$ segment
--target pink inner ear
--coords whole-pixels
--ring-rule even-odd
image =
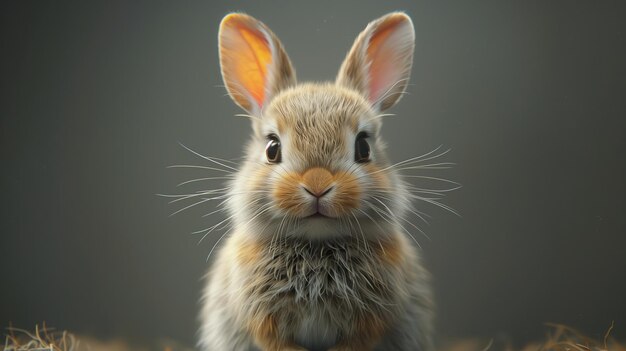
[[[272,60],[271,53],[267,40],[260,32],[244,27],[239,27],[239,31],[242,41],[241,45],[238,49],[242,57],[237,64],[237,75],[242,84],[256,101],[259,106],[263,106],[268,67]]]
[[[401,45],[398,29],[404,21],[403,17],[391,18],[388,22],[382,24],[372,35],[367,50],[367,56],[369,64],[369,94],[370,102],[375,103],[380,102],[384,94],[388,93],[401,77],[404,67],[397,67],[402,64],[399,58],[399,49],[398,45]]]
[[[382,58],[371,63],[370,68],[370,81],[369,94],[371,102],[375,103],[382,99],[383,95],[386,94],[391,87],[397,80],[397,75],[394,74],[393,65],[394,60],[393,57],[393,52],[390,50],[385,50],[388,52],[383,52],[379,51],[379,53]]]
[[[234,100],[245,109],[249,110],[264,104],[269,67],[272,63],[272,55],[269,41],[257,21],[248,16],[239,14],[230,14],[222,22],[220,30],[220,43],[221,61],[224,80]]]

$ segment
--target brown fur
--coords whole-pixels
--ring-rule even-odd
[[[378,245],[373,245],[373,249],[375,254],[382,258],[385,263],[392,266],[403,266],[405,262],[406,256],[404,251],[401,245],[401,242],[392,237],[388,239],[379,241]]]
[[[263,244],[255,240],[240,240],[239,244],[237,245],[238,261],[242,265],[247,267],[252,266],[259,261],[260,257],[263,253]]]
[[[355,176],[348,172],[343,171],[336,174],[333,174],[326,169],[318,167],[314,167],[306,170],[303,174],[292,172],[287,172],[281,175],[281,179],[277,183],[275,188],[273,194],[277,201],[280,208],[295,215],[303,214],[306,210],[303,206],[303,202],[302,198],[308,196],[302,192],[302,187],[307,189],[315,194],[320,194],[331,187],[335,194],[331,209],[333,216],[337,217],[344,214],[358,207],[361,191]]]
[[[371,314],[358,316],[354,322],[354,329],[353,334],[344,339],[335,347],[330,350],[332,351],[371,351],[377,345],[379,341],[386,332],[390,326],[390,321],[384,319],[377,315]]]
[[[345,214],[346,213],[353,209],[358,208],[359,205],[362,191],[354,174],[345,171],[338,173],[335,177],[335,181],[337,185],[337,189],[336,190],[337,194],[335,203],[337,211],[337,215]]]
[[[309,167],[325,167],[332,171],[332,158],[328,159],[329,155],[345,151],[353,145],[347,143],[345,136],[346,126],[353,133],[357,133],[360,119],[373,114],[364,98],[352,90],[330,84],[303,84],[296,87],[282,92],[271,101],[265,112],[265,118],[275,121],[280,135],[288,134],[293,136],[291,151],[297,153],[295,155],[311,161]],[[321,133],[311,133],[316,129]],[[305,168],[298,171],[304,172]]]
[[[307,170],[302,176],[302,180],[305,188],[315,195],[320,195],[333,185],[333,175],[327,170],[323,168],[319,167],[314,167]]]
[[[273,192],[273,196],[277,199],[278,207],[291,213],[294,215],[299,215],[304,212],[302,201],[298,195],[300,184],[300,178],[299,174],[293,173],[288,173],[281,176],[281,181],[276,186]]]
[[[276,318],[270,314],[258,320],[254,320],[250,323],[249,328],[257,344],[262,347],[264,351],[307,351],[303,348],[298,346],[292,341],[286,340],[284,335],[280,335],[280,330]]]

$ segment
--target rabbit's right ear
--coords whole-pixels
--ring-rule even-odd
[[[413,57],[415,33],[411,19],[405,13],[395,12],[386,15],[368,24],[364,31],[359,34],[343,63],[337,78],[337,83],[359,91],[367,98],[376,110],[381,111],[393,106],[400,98],[406,88],[410,74]]]
[[[222,76],[227,90],[232,99],[242,108],[253,114],[258,115],[270,99],[279,91],[295,84],[296,80],[295,73],[290,61],[279,40],[270,29],[261,22],[250,16],[238,13],[233,13],[224,17],[220,25],[219,34],[219,53]]]

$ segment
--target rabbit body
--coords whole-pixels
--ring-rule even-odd
[[[224,80],[232,99],[251,114],[253,133],[248,144],[246,157],[230,185],[227,205],[233,227],[218,252],[207,280],[201,314],[200,347],[208,351],[293,351],[297,350],[368,351],[432,351],[433,305],[428,274],[421,264],[417,249],[402,229],[401,220],[410,207],[407,187],[389,164],[380,135],[380,112],[394,104],[405,89],[412,61],[414,34],[411,20],[404,13],[392,13],[371,23],[358,38],[341,68],[336,83],[296,85],[294,71],[281,43],[264,24],[247,15],[231,14],[224,19],[220,28],[220,55]]]
[[[363,243],[353,240],[341,240],[329,242],[307,242],[300,240],[284,240],[270,253],[269,243],[257,243],[244,239],[245,233],[230,238],[216,262],[203,311],[205,327],[202,332],[206,350],[235,350],[240,351],[259,350],[249,332],[256,318],[266,318],[259,328],[277,328],[279,333],[296,345],[275,346],[275,350],[300,350],[296,344],[307,350],[327,350],[336,345],[341,337],[347,337],[353,350],[372,350],[371,346],[378,345],[374,350],[427,350],[431,342],[432,306],[427,275],[418,263],[413,246],[400,234],[382,245],[371,244],[371,253],[364,251]],[[240,257],[234,263],[232,257]]]

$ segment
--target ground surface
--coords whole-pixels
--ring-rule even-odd
[[[87,337],[78,337],[66,331],[56,331],[50,328],[37,326],[33,331],[12,328],[8,328],[3,351],[129,351],[157,350],[168,351],[189,351],[193,349],[169,340],[164,340],[156,342],[151,345],[144,345],[130,344],[121,340],[100,341]],[[446,351],[485,351],[489,350],[500,351],[615,351],[626,351],[626,346],[618,342],[611,337],[613,326],[609,328],[602,339],[591,339],[581,332],[562,325],[549,325],[545,340],[532,343],[520,348],[515,348],[505,340],[464,340],[444,342],[439,350]]]

